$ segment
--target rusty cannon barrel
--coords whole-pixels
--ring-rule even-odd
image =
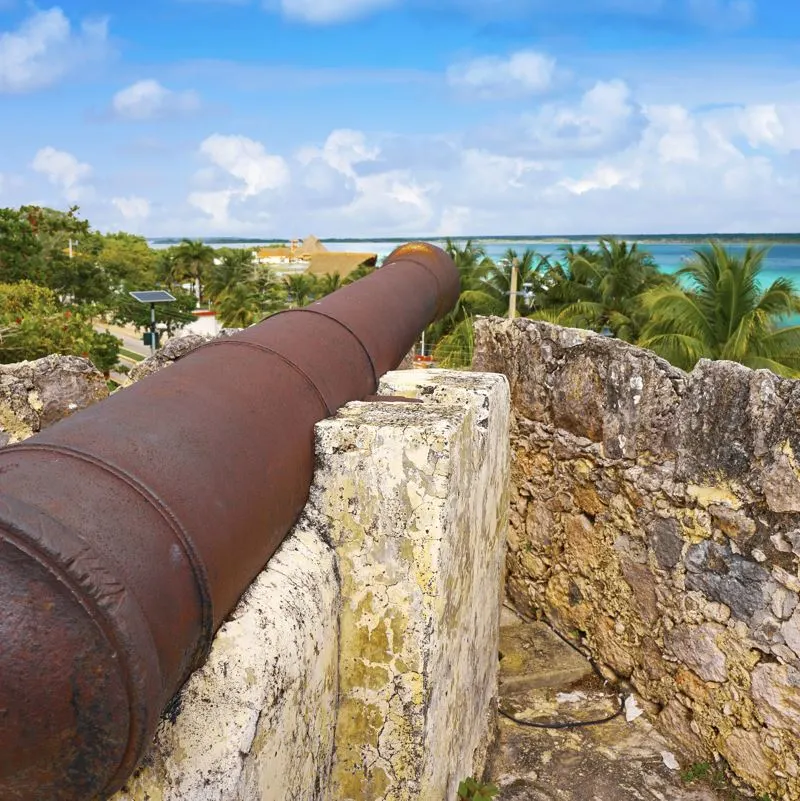
[[[306,502],[314,470],[313,426],[345,403],[374,394],[380,376],[399,364],[425,326],[450,311],[459,293],[458,271],[444,251],[421,242],[398,247],[378,271],[303,309],[282,312],[247,330],[209,342],[177,363],[20,444],[0,450],[0,800],[5,801],[84,801],[108,795],[123,785],[148,747],[166,704],[207,655],[213,635],[289,531]]]

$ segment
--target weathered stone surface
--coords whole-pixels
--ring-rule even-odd
[[[73,356],[59,356],[55,355],[32,361],[0,366],[0,446],[18,442],[79,410],[107,397],[108,391],[104,378],[87,359]]]
[[[498,639],[508,498],[508,386],[502,377],[425,370],[387,374],[380,393],[416,395],[423,403],[353,403],[316,427],[317,469],[304,516],[217,634],[209,661],[184,686],[142,768],[112,801],[389,801],[454,798],[458,780],[481,772],[494,725]]]
[[[625,343],[534,321],[483,319],[476,321],[476,366],[502,372],[509,378],[514,409],[512,478],[507,588],[516,607],[547,618],[562,632],[579,631],[601,668],[629,679],[643,698],[663,707],[655,724],[707,759],[724,746],[733,770],[776,800],[800,801],[800,771],[795,754],[800,722],[792,722],[791,683],[782,671],[800,669],[800,518],[800,383],[726,362],[702,362],[688,375]],[[782,699],[765,723],[751,692],[751,678],[761,698]],[[759,659],[773,666],[760,675]]]
[[[669,653],[691,669],[703,680],[713,682],[724,682],[727,678],[727,669],[725,655],[717,644],[717,638],[726,630],[716,623],[706,623],[699,626],[679,626],[666,633],[664,638],[666,647]]]
[[[773,586],[770,573],[758,564],[734,554],[729,546],[722,546],[717,543],[706,541],[688,549],[685,560],[688,573],[686,581],[687,588],[700,590],[713,600],[723,603],[731,609],[732,613],[741,619],[747,620],[768,604]]]
[[[624,715],[602,725],[576,729],[534,729],[521,726],[503,717],[499,720],[499,737],[491,755],[486,778],[501,787],[500,800],[509,801],[745,801],[733,787],[714,788],[705,783],[684,781],[680,773],[694,763],[712,760],[692,731],[686,709],[672,705],[659,717],[683,728],[675,739],[682,745],[678,748],[657,733],[642,714],[627,721]],[[500,705],[503,710],[522,720],[548,724],[605,718],[620,709],[617,695],[595,675],[588,661],[541,624],[518,624],[501,629],[501,641],[505,646],[500,664]],[[648,706],[643,699],[630,698],[639,706]],[[538,656],[530,660],[531,650]]]
[[[665,570],[671,569],[677,565],[681,558],[684,541],[680,533],[680,524],[673,518],[657,518],[646,528],[659,567]]]
[[[424,399],[424,404],[352,404],[317,427],[320,488],[341,578],[344,606],[341,618],[340,690],[332,796],[336,801],[400,800],[454,798],[459,780],[480,771],[491,736],[490,715],[495,695],[500,602],[507,508],[508,434],[508,386],[501,376],[444,373],[432,370],[395,372],[383,378],[379,392]]]
[[[773,770],[775,761],[775,754],[770,752],[764,745],[756,732],[747,731],[739,728],[735,728],[724,736],[719,738],[717,745],[720,753],[729,763],[736,765],[738,774],[752,785],[763,787],[769,787],[774,786]]]
[[[222,329],[218,335],[194,334],[192,333],[172,338],[153,355],[140,362],[133,367],[128,376],[132,383],[160,370],[185,356],[192,351],[218,337],[229,336],[235,333],[241,329]]]
[[[765,723],[784,729],[794,734],[800,729],[800,671],[792,667],[774,664],[759,664],[752,673],[752,694],[759,715]]]

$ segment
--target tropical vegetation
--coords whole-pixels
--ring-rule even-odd
[[[716,241],[698,249],[676,274],[663,273],[645,247],[609,237],[595,245],[566,245],[547,258],[530,248],[522,252],[509,248],[499,260],[490,259],[479,242],[446,240],[444,247],[456,263],[461,280],[461,293],[451,313],[424,331],[425,350],[442,367],[469,367],[474,349],[473,320],[482,315],[520,316],[588,329],[646,347],[688,371],[702,358],[733,360],[754,368],[765,368],[785,376],[800,378],[800,295],[791,281],[783,277],[766,285],[762,277],[766,247],[729,250]],[[72,207],[65,212],[25,205],[18,209],[0,209],[0,363],[29,359],[54,352],[87,355],[105,372],[117,367],[120,341],[103,328],[109,324],[130,324],[141,330],[149,326],[149,307],[132,299],[130,290],[164,288],[172,293],[176,301],[158,306],[158,321],[169,337],[193,319],[197,307],[212,307],[224,327],[247,327],[282,309],[303,307],[374,270],[365,266],[345,278],[337,274],[318,277],[307,273],[282,275],[256,261],[251,249],[213,248],[201,241],[185,239],[163,249],[153,249],[145,238],[125,233],[100,234]]]

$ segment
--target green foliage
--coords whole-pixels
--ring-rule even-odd
[[[217,305],[217,317],[223,327],[244,328],[249,326],[261,319],[261,305],[260,298],[254,286],[248,282],[233,284],[226,289],[219,298]]]
[[[96,336],[91,324],[79,311],[63,307],[52,291],[28,282],[20,282],[13,284],[0,284],[0,363],[11,363],[39,358],[55,353],[88,357]]]
[[[656,287],[673,286],[672,278],[660,272],[647,251],[639,250],[637,243],[631,244],[611,238],[603,238],[596,252],[584,247],[576,251],[570,247],[561,249],[565,261],[552,266],[544,280],[542,308],[559,308],[555,320],[562,325],[585,328],[599,332],[607,329],[615,336],[630,342],[636,342],[648,320],[648,314],[642,302],[643,294]]]
[[[700,762],[692,765],[681,773],[682,780],[686,783],[691,783],[698,780],[702,780],[708,777],[711,773],[713,769],[711,765],[707,762]]]
[[[446,369],[470,369],[474,353],[474,333],[472,317],[466,317],[455,326],[452,330],[439,340],[433,351],[433,357],[438,367]]]
[[[318,291],[317,281],[315,277],[307,274],[293,274],[284,276],[284,281],[287,293],[287,301],[291,307],[299,308],[307,305],[316,299]]]
[[[44,262],[42,246],[37,237],[35,231],[28,218],[21,210],[2,208],[0,212],[0,282],[13,283],[24,280],[41,280]]]
[[[499,792],[499,788],[492,784],[486,784],[480,783],[473,778],[469,778],[459,783],[457,794],[457,801],[491,801]]]
[[[214,263],[214,249],[199,240],[184,239],[174,250],[174,261],[172,266],[174,273],[173,278],[180,282],[189,281],[194,284],[198,304],[202,303],[204,282]]]
[[[89,353],[89,357],[98,370],[106,374],[116,365],[118,360],[121,346],[121,340],[110,333],[106,331],[101,333],[95,333],[91,345]]]
[[[643,296],[642,305],[650,320],[638,344],[651,349],[679,367],[690,371],[700,358],[732,360],[755,369],[765,368],[785,377],[800,378],[800,325],[782,326],[787,319],[800,312],[800,295],[790,279],[779,278],[763,291],[757,288],[766,248],[748,247],[742,257],[733,255],[717,242],[709,248],[696,250],[694,259],[678,272],[679,284],[656,287]]]

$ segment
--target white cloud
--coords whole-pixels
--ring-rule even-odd
[[[229,216],[229,208],[231,201],[237,193],[233,190],[216,190],[218,191],[196,192],[189,193],[188,201],[191,205],[197,208],[209,216],[214,224],[221,227],[226,226],[230,223]]]
[[[31,165],[34,171],[46,176],[51,183],[59,187],[68,201],[74,202],[91,193],[93,189],[84,183],[93,170],[89,164],[80,162],[75,156],[65,151],[61,151],[49,146],[39,150],[36,154]]]
[[[268,190],[276,190],[288,184],[290,180],[290,173],[287,163],[281,156],[268,154],[261,143],[243,136],[214,134],[203,141],[200,147],[200,153],[210,160],[216,166],[243,182],[244,186],[241,191],[244,196],[256,195]]]
[[[130,196],[126,197],[116,197],[112,199],[112,202],[126,221],[136,222],[146,220],[150,215],[151,210],[150,203],[147,199],[136,196]]]
[[[766,146],[780,153],[787,153],[800,150],[800,104],[758,104],[744,107],[738,114],[738,125],[752,148]]]
[[[103,58],[108,53],[108,33],[106,21],[83,21],[78,29],[74,29],[60,7],[34,12],[17,30],[0,33],[0,92],[17,93],[29,92],[52,85],[80,66]]]
[[[280,8],[287,17],[301,20],[309,23],[324,24],[342,22],[362,16],[368,13],[400,4],[400,0],[280,0]],[[266,3],[267,7],[273,7],[274,1]]]
[[[291,175],[287,162],[283,157],[267,153],[262,143],[240,135],[229,135],[215,134],[202,141],[199,150],[200,154],[210,161],[214,169],[203,169],[197,173],[196,178],[200,183],[227,183],[225,187],[193,191],[188,198],[188,202],[212,218],[212,222],[218,226],[236,224],[231,215],[231,206],[235,203],[241,204],[252,198],[260,198],[259,206],[277,203],[276,197],[290,185]],[[235,178],[237,182],[235,186],[229,186],[230,178]]]
[[[640,136],[644,125],[644,120],[640,107],[633,99],[626,83],[619,80],[598,82],[581,97],[577,104],[551,103],[541,106],[537,111],[525,113],[508,120],[495,121],[484,129],[477,139],[482,147],[509,154],[514,153],[540,159],[545,158],[553,159],[602,156],[623,149]]]
[[[556,70],[555,59],[534,51],[527,50],[514,53],[505,58],[494,56],[483,57],[449,67],[446,74],[447,80],[450,85],[469,91],[488,98],[499,99],[511,96],[542,93],[550,89],[554,81]]]
[[[149,79],[137,82],[115,94],[112,101],[112,110],[117,117],[132,120],[144,120],[197,110],[200,105],[200,99],[196,92],[191,91],[177,92],[168,89],[155,80]]]

